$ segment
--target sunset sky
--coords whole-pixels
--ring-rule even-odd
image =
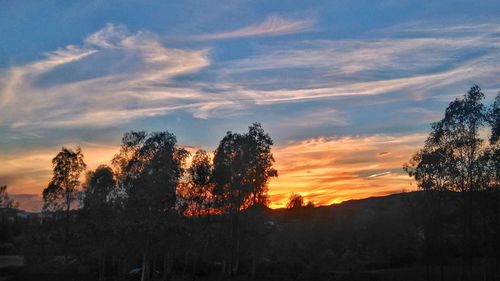
[[[318,204],[330,204],[350,199],[389,194],[415,188],[401,167],[423,143],[433,121],[440,119],[448,103],[454,98],[462,95],[475,83],[480,84],[489,102],[500,89],[500,1],[408,1],[404,0],[354,1],[192,1],[179,1],[1,1],[0,24],[0,185],[7,184],[10,192],[26,210],[38,210],[41,205],[40,192],[46,187],[51,175],[51,160],[62,146],[81,147],[90,170],[109,161],[117,151],[123,132],[131,130],[167,130],[177,135],[180,145],[212,151],[227,131],[244,132],[252,122],[260,122],[275,142],[274,151],[279,177],[272,180],[269,189],[272,207],[282,207],[291,193],[298,193]]]

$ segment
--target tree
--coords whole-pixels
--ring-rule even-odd
[[[0,186],[0,209],[7,208],[16,208],[19,206],[18,202],[15,202],[9,195],[7,191],[7,185],[2,185],[4,186]]]
[[[82,151],[79,147],[75,151],[63,147],[61,151],[52,159],[53,169],[53,175],[52,179],[49,183],[48,187],[43,190],[43,197],[44,203],[43,210],[55,212],[60,211],[64,211],[65,216],[64,227],[64,242],[63,249],[66,263],[68,259],[68,255],[70,235],[70,210],[74,203],[77,201],[79,192],[80,181],[79,179],[81,174],[86,168],[86,164],[84,163]]]
[[[287,209],[296,209],[301,208],[306,205],[305,204],[303,196],[299,194],[294,194],[293,192],[290,196],[286,206]]]
[[[273,142],[269,135],[265,133],[260,123],[254,123],[249,129],[248,133],[246,135],[247,140],[248,138],[250,153],[251,153],[249,158],[250,162],[250,175],[252,188],[251,197],[251,205],[261,204],[266,205],[268,204],[268,183],[270,178],[279,176],[277,170],[273,168],[275,160],[271,152],[271,148]]]
[[[53,169],[53,175],[52,179],[49,183],[48,187],[43,190],[43,196],[44,204],[43,209],[46,211],[56,211],[63,210],[69,212],[73,204],[77,199],[80,183],[80,175],[86,168],[86,164],[84,163],[82,151],[79,147],[75,151],[63,147],[61,151],[52,159]]]
[[[95,171],[91,171],[87,173],[86,177],[87,177],[85,186],[84,187],[83,208],[89,210],[94,210],[100,212],[101,209],[106,208],[111,204],[109,196],[116,188],[116,182],[114,176],[113,170],[109,167],[105,165],[100,165]]]
[[[105,280],[106,255],[108,251],[109,245],[113,242],[112,238],[113,226],[113,206],[110,196],[116,188],[116,183],[112,169],[105,165],[101,165],[94,171],[88,172],[85,187],[84,185],[83,211],[88,219],[86,222],[89,232],[89,236],[93,242],[92,244],[94,253],[98,258],[98,272],[99,280]]]
[[[485,161],[489,164],[485,167],[489,167],[489,178],[488,182],[492,185],[490,190],[493,192],[494,203],[491,209],[494,211],[493,221],[495,226],[493,229],[492,234],[489,238],[493,245],[491,248],[494,252],[495,264],[495,277],[500,279],[500,243],[498,239],[500,235],[500,140],[500,91],[496,97],[494,102],[490,108],[488,114],[490,126],[491,125],[490,146],[485,156]]]
[[[479,228],[474,226],[479,220],[473,220],[473,215],[478,213],[480,208],[476,208],[475,201],[476,194],[489,188],[489,181],[485,175],[487,164],[485,155],[487,151],[484,140],[480,136],[481,130],[486,127],[493,118],[489,117],[487,109],[482,102],[484,95],[478,85],[474,85],[463,98],[458,98],[451,102],[447,108],[443,119],[433,124],[431,131],[423,149],[419,151],[405,168],[409,175],[415,178],[419,187],[425,190],[442,191],[456,191],[462,194],[461,198],[462,220],[463,278],[468,280],[470,271],[466,266],[470,261],[472,250],[480,248],[477,244],[473,246],[473,237],[480,236],[477,232]],[[493,126],[492,139],[496,136],[495,126]]]
[[[246,134],[240,134],[229,131],[221,141],[214,153],[214,166],[213,177],[215,185],[214,188],[214,195],[221,211],[228,214],[229,222],[229,238],[227,238],[229,254],[226,258],[229,262],[224,270],[230,274],[235,274],[238,270],[239,262],[240,240],[240,230],[237,219],[237,213],[241,210],[251,206],[267,204],[267,185],[270,178],[277,176],[277,172],[273,167],[274,160],[271,150],[273,142],[269,135],[264,131],[259,123],[254,123]]]
[[[213,171],[212,160],[205,150],[197,150],[193,157],[190,166],[187,170],[186,177],[178,190],[179,202],[179,211],[185,215],[183,226],[184,226],[183,237],[179,237],[180,243],[175,243],[184,245],[184,268],[183,272],[187,274],[188,260],[189,255],[192,259],[192,276],[195,276],[200,258],[206,255],[210,243],[212,232],[210,226],[210,215],[214,214],[213,190],[212,171]],[[166,265],[166,268],[171,268],[171,266]],[[164,257],[169,261],[168,257]]]
[[[118,171],[120,184],[127,192],[126,207],[130,224],[138,233],[139,237],[138,241],[142,256],[142,281],[149,280],[151,272],[151,256],[153,248],[153,242],[154,234],[159,235],[156,231],[165,225],[169,216],[175,212],[176,192],[180,179],[184,172],[183,165],[188,153],[185,149],[178,147],[176,137],[168,132],[155,132],[148,134],[144,132],[132,132],[124,134],[120,151],[114,158],[113,162]]]
[[[496,97],[494,102],[489,111],[489,121],[491,125],[492,129],[491,130],[490,143],[493,144],[497,143],[497,142],[500,138],[500,92],[499,92]]]
[[[213,169],[210,157],[205,150],[198,150],[193,157],[191,165],[187,170],[188,179],[182,194],[183,198],[186,202],[187,206],[187,213],[190,215],[196,215],[209,214],[212,208],[212,196],[213,190],[212,173]]]
[[[214,192],[220,201],[224,204],[223,208],[236,212],[243,207],[259,204],[267,205],[267,185],[271,177],[277,177],[277,171],[273,168],[274,160],[271,150],[273,142],[269,135],[264,131],[259,123],[254,123],[249,129],[248,133],[242,135],[229,131],[221,141],[218,147],[214,153],[214,175],[215,187]]]

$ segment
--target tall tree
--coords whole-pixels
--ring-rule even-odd
[[[187,170],[188,179],[182,192],[183,199],[186,201],[187,207],[187,211],[189,215],[201,215],[210,213],[212,206],[212,199],[213,188],[212,173],[213,169],[212,162],[206,151],[202,150],[198,150],[193,157],[191,165]]]
[[[142,254],[142,281],[150,280],[151,271],[151,255],[153,247],[153,238],[156,230],[166,223],[169,216],[175,211],[176,191],[180,179],[184,172],[183,166],[188,153],[185,149],[177,147],[177,138],[169,132],[155,132],[148,134],[144,132],[130,132],[123,135],[120,153],[116,155],[113,161],[119,173],[120,183],[127,192],[126,208],[130,211],[127,215],[131,221],[131,226],[137,230],[140,237],[139,241]]]
[[[228,210],[238,211],[243,207],[259,204],[267,204],[267,186],[270,178],[278,175],[277,170],[273,168],[274,160],[271,150],[273,142],[269,135],[264,131],[259,123],[254,123],[249,129],[248,133],[244,134],[233,133],[229,131],[221,141],[214,154],[214,174],[215,188],[214,192],[225,205]]]
[[[274,160],[271,150],[273,142],[269,135],[264,131],[259,123],[254,123],[249,129],[248,133],[240,134],[229,131],[221,141],[214,153],[214,167],[213,176],[215,185],[214,190],[214,195],[218,203],[221,211],[227,213],[229,218],[229,229],[228,248],[229,252],[226,257],[227,263],[226,272],[232,274],[238,271],[239,263],[240,241],[240,228],[238,224],[238,220],[237,213],[241,210],[257,204],[265,205],[267,202],[267,185],[270,178],[277,176],[277,172],[273,167]]]
[[[499,92],[496,97],[494,102],[489,111],[489,121],[491,125],[492,129],[491,130],[490,143],[493,144],[497,143],[497,142],[500,138],[500,92]]]
[[[250,164],[250,175],[249,175],[252,188],[251,195],[251,200],[250,204],[253,205],[261,204],[266,205],[268,204],[268,183],[270,178],[278,176],[278,172],[273,166],[275,160],[271,151],[271,147],[273,142],[269,134],[265,133],[260,123],[254,123],[249,129],[248,133],[246,134],[247,142],[249,143],[250,157],[249,156]]]
[[[47,187],[43,191],[43,196],[44,204],[43,209],[47,211],[55,211],[64,210],[68,213],[72,206],[77,200],[80,184],[80,174],[86,169],[86,165],[83,159],[83,154],[79,146],[75,151],[63,147],[61,151],[52,159],[53,171],[53,176]]]
[[[63,211],[65,215],[64,226],[64,242],[63,249],[66,263],[68,260],[68,255],[70,236],[70,212],[71,208],[78,199],[80,183],[80,174],[86,169],[86,165],[83,159],[83,154],[79,146],[75,151],[63,147],[61,151],[52,159],[53,169],[53,175],[52,179],[49,183],[48,187],[43,190],[44,211],[53,211],[51,212]]]
[[[485,156],[489,169],[489,179],[488,181],[491,185],[491,190],[493,194],[494,203],[491,209],[494,213],[493,218],[493,222],[494,226],[492,234],[489,238],[489,241],[493,242],[491,248],[494,252],[495,266],[495,278],[500,280],[500,242],[498,238],[500,235],[500,91],[496,97],[494,102],[490,107],[488,116],[491,127],[490,146]]]
[[[83,208],[86,209],[99,211],[100,209],[107,208],[110,204],[110,196],[115,189],[117,184],[115,180],[113,170],[109,167],[105,165],[100,165],[95,171],[91,171],[87,173],[86,178],[86,182],[84,186]]]
[[[467,268],[472,254],[472,238],[479,235],[478,228],[474,227],[473,215],[477,210],[474,205],[474,196],[477,192],[488,188],[485,178],[485,143],[480,134],[481,130],[488,124],[487,108],[483,104],[484,95],[479,86],[475,85],[462,98],[458,98],[451,102],[447,108],[443,119],[433,124],[431,132],[426,141],[424,148],[415,155],[410,163],[406,168],[410,175],[416,179],[418,184],[421,189],[458,191],[463,195],[461,202],[463,217],[462,227],[463,243],[463,269],[463,279],[468,279],[471,271]]]
[[[110,244],[113,242],[113,205],[110,196],[116,188],[116,183],[112,169],[105,165],[101,165],[94,171],[88,172],[86,182],[84,186],[83,211],[84,215],[89,219],[86,222],[90,239],[94,242],[92,243],[93,253],[97,256],[98,262],[98,274],[99,280],[105,280],[106,264],[106,258]]]

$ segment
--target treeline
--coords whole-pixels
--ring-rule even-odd
[[[49,257],[59,256],[64,264],[92,260],[96,261],[99,281],[112,277],[123,278],[139,260],[141,280],[154,278],[171,279],[177,259],[181,259],[183,273],[196,274],[201,260],[214,262],[207,266],[218,267],[227,277],[240,272],[242,252],[250,258],[252,268],[248,274],[255,275],[256,260],[259,256],[259,228],[265,228],[265,223],[257,212],[252,216],[243,218],[252,225],[251,234],[243,232],[241,211],[253,207],[257,210],[268,204],[267,187],[270,178],[277,176],[277,172],[273,167],[274,159],[271,152],[272,140],[259,123],[254,123],[245,134],[228,132],[212,155],[200,149],[193,155],[191,163],[187,165],[188,151],[178,145],[175,136],[168,132],[130,132],[124,134],[120,150],[112,160],[112,167],[101,165],[94,171],[87,172],[85,181],[82,185],[79,180],[86,167],[81,149],[72,150],[64,147],[53,159],[53,178],[43,192],[44,222],[40,229],[31,232],[31,254],[26,257],[38,263]]]
[[[243,134],[227,132],[213,153],[200,150],[191,155],[178,144],[174,135],[167,132],[130,132],[124,134],[120,150],[112,160],[112,166],[101,166],[87,173],[82,151],[63,148],[53,159],[53,176],[43,193],[44,209],[41,216],[27,220],[1,221],[9,230],[9,236],[0,236],[0,241],[13,241],[16,249],[11,253],[25,256],[25,271],[29,271],[39,278],[75,280],[371,280],[500,280],[500,188],[499,181],[500,159],[500,93],[491,105],[484,105],[484,93],[475,85],[462,97],[450,103],[442,120],[434,123],[425,144],[403,168],[416,180],[420,191],[387,197],[348,202],[335,206],[316,207],[298,194],[292,194],[285,210],[268,209],[268,182],[279,173],[273,168],[272,140],[259,124],[254,124]],[[2,187],[0,191],[0,209],[6,210],[16,206]],[[28,280],[29,276],[21,274],[17,280]]]

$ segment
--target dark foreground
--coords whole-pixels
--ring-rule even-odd
[[[409,280],[494,280],[499,264],[487,249],[479,249],[464,262],[461,251],[460,218],[456,205],[460,194],[452,193],[441,194],[446,212],[433,214],[432,218],[439,218],[442,226],[435,240],[431,240],[431,221],[422,207],[430,195],[423,192],[414,192],[347,202],[331,206],[273,210],[262,207],[249,209],[238,217],[240,240],[237,271],[228,274],[227,268],[221,254],[219,228],[224,229],[225,219],[216,215],[209,218],[193,218],[183,226],[182,235],[170,237],[171,244],[155,251],[151,273],[151,280]],[[33,221],[35,216],[24,218],[20,216],[11,221],[13,240],[10,256],[0,258],[0,280],[38,281],[49,280],[128,280],[141,280],[141,257],[135,249],[121,248],[128,258],[120,261],[120,255],[104,257],[104,274],[100,277],[98,273],[102,268],[95,250],[84,244],[89,242],[84,239],[75,245],[71,245],[73,254],[68,257],[52,255],[57,251],[50,240],[34,242],[33,237],[43,238],[40,233],[31,233],[35,229],[39,231],[48,231]],[[199,231],[190,232],[190,224],[202,224],[205,219],[211,219],[210,226]],[[471,240],[479,243],[492,242],[483,240]],[[161,255],[168,248],[168,255]]]

